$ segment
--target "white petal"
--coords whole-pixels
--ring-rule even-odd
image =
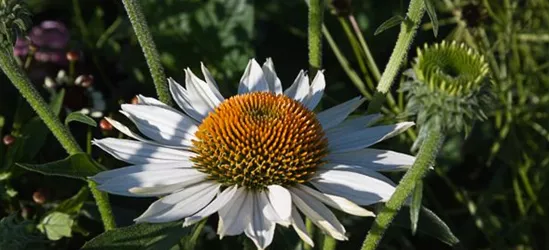
[[[179,84],[171,78],[167,78],[172,96],[175,101],[184,112],[197,121],[201,121],[207,116],[209,112],[214,110],[204,102],[201,98],[197,97],[193,97]]]
[[[323,171],[336,170],[343,171],[352,172],[372,177],[386,182],[393,186],[397,186],[394,184],[392,180],[391,180],[385,176],[373,170],[365,168],[360,166],[350,165],[331,163],[320,165],[319,170],[321,170],[317,173],[323,173]]]
[[[394,193],[395,187],[390,183],[375,177],[348,171],[334,170],[327,171],[318,171],[316,177],[310,183],[312,184],[323,193],[330,194],[346,198],[359,205],[369,205],[388,200],[393,193]]]
[[[219,98],[214,93],[207,83],[198,78],[188,67],[186,73],[186,88],[191,97],[200,97],[203,102],[208,104],[211,109],[215,109],[224,99],[223,97]]]
[[[189,117],[176,111],[155,106],[122,104],[121,106],[124,114],[134,122],[139,130],[145,135],[158,142],[174,146],[192,146],[192,142],[191,140],[195,138],[194,134],[199,129],[195,122]]]
[[[308,101],[309,95],[309,79],[305,71],[301,70],[300,72],[294,81],[294,83],[287,89],[284,92],[285,95],[293,99],[302,103],[306,103]]]
[[[415,124],[412,122],[402,122],[392,125],[378,126],[364,129],[357,131],[353,131],[339,137],[335,138],[330,138],[333,140],[329,141],[329,148],[330,152],[338,153],[339,152],[346,152],[361,149],[372,145],[380,141],[387,139],[396,135],[402,132]]]
[[[268,200],[265,196],[261,196],[263,192],[257,192],[248,194],[252,197],[252,217],[250,222],[244,231],[246,235],[252,240],[258,249],[264,249],[271,244],[274,236],[274,231],[276,224],[267,218],[263,213],[265,206],[270,205]]]
[[[251,59],[248,64],[244,73],[240,81],[238,90],[238,94],[240,94],[252,92],[269,91],[269,86],[264,76],[263,71],[259,64],[254,60],[256,59]]]
[[[215,96],[216,96],[218,100],[224,100],[224,98],[219,91],[218,85],[217,84],[215,80],[209,71],[202,62],[201,64],[201,69],[204,76],[206,82]]]
[[[227,206],[221,208],[218,212],[219,216],[218,233],[221,238],[227,235],[238,235],[243,232],[250,222],[252,210],[252,203],[253,201],[252,196],[246,188],[242,187],[236,191],[236,193],[233,198],[233,202],[229,202]]]
[[[117,159],[130,163],[136,164],[155,163],[161,163],[183,161],[188,161],[190,157],[194,156],[195,154],[189,151],[169,148],[132,140],[109,138],[103,138],[105,139],[95,140],[91,142]]]
[[[264,63],[262,68],[263,70],[264,76],[268,84],[269,88],[269,90],[273,93],[278,94],[282,94],[282,85],[280,80],[277,76],[274,66],[274,64],[271,58],[267,58],[265,63]]]
[[[346,134],[350,132],[361,130],[368,127],[372,124],[379,120],[382,116],[379,114],[373,114],[371,115],[352,117],[344,121],[338,125],[325,131],[327,138],[336,138],[342,135]]]
[[[301,190],[307,193],[316,198],[327,205],[350,214],[360,216],[375,216],[375,214],[367,210],[344,198],[337,196],[326,194],[320,193],[320,192],[302,184],[298,184],[296,187]]]
[[[154,98],[148,97],[141,95],[137,95],[138,104],[148,105],[152,106],[156,106],[168,109],[173,109],[173,108]]]
[[[282,224],[284,225],[290,222],[291,216],[291,208],[292,204],[290,192],[285,188],[281,186],[277,185],[269,185],[268,188],[268,197],[272,205],[278,216],[281,220]]]
[[[320,228],[327,234],[338,240],[346,240],[345,229],[341,223],[337,219],[333,213],[323,204],[315,198],[300,190],[295,188],[291,188],[290,191],[292,195],[292,199],[294,204],[316,225]]]
[[[207,217],[216,212],[227,204],[228,202],[232,200],[237,190],[237,185],[232,185],[234,186],[229,187],[224,190],[207,206],[200,211],[195,214],[191,216],[186,218],[183,226],[185,227],[193,224]]]
[[[357,97],[348,101],[328,109],[321,112],[317,114],[317,118],[325,130],[329,129],[338,125],[351,113],[363,103],[365,99]]]
[[[136,222],[140,222],[159,223],[179,220],[195,213],[208,204],[215,196],[220,188],[221,184],[209,181],[207,182],[203,182],[186,188],[181,191],[166,196],[153,203],[140,217],[135,219]]]
[[[100,184],[108,180],[119,176],[141,172],[147,171],[162,170],[169,169],[188,168],[192,168],[193,164],[190,160],[185,161],[181,161],[165,163],[155,163],[129,166],[101,172],[89,178]]]
[[[310,97],[306,104],[307,107],[311,110],[312,110],[317,106],[321,99],[323,95],[325,87],[325,78],[322,70],[319,70],[316,75],[311,84],[310,89]]]
[[[415,161],[415,157],[410,155],[387,150],[383,150],[366,148],[367,149],[338,153],[329,153],[326,158],[330,163],[360,166],[375,171],[403,171],[408,169]]]
[[[150,171],[146,171],[129,174],[115,177],[108,180],[101,184],[98,189],[111,193],[120,195],[129,196],[145,197],[148,196],[157,196],[161,194],[154,192],[148,193],[146,192],[132,192],[132,190],[150,188],[151,191],[155,191],[159,188],[170,185],[172,190],[165,190],[166,193],[170,193],[178,189],[182,186],[188,185],[202,181],[208,176],[192,168],[189,169],[167,169]],[[180,183],[183,185],[172,185]]]
[[[298,235],[304,242],[308,244],[312,247],[314,247],[314,243],[310,236],[308,235],[306,227],[300,215],[295,206],[292,206],[292,225],[294,229]]]

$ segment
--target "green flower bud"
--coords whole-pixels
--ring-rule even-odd
[[[30,17],[30,13],[26,5],[22,1],[16,0],[0,0],[0,45],[5,48],[11,48],[15,42],[17,36],[21,36],[25,34],[31,22]]]
[[[405,115],[417,115],[417,123],[420,128],[420,135],[414,146],[415,149],[432,126],[440,127],[444,132],[463,131],[468,134],[471,124],[476,120],[486,119],[485,109],[490,106],[492,98],[489,91],[490,83],[488,75],[490,70],[483,56],[462,44],[443,42],[432,46],[425,45],[423,49],[418,49],[418,55],[411,69],[404,73],[410,78],[403,85],[402,90],[407,92],[408,101]]]

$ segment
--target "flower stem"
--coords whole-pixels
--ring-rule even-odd
[[[96,186],[97,184],[89,179],[88,185],[96,202],[104,226],[105,232],[116,228],[115,219],[113,215],[111,206],[109,202],[109,198],[107,193],[99,191]]]
[[[412,193],[417,183],[421,181],[423,177],[429,169],[434,164],[436,157],[444,139],[444,135],[439,128],[435,128],[430,131],[421,147],[414,163],[401,180],[394,193],[384,206],[381,211],[377,216],[365,240],[361,249],[364,250],[372,250],[376,248],[382,238],[384,233],[389,226],[396,214],[404,203],[409,195]]]
[[[411,0],[406,18],[400,25],[400,32],[395,46],[386,68],[382,74],[374,96],[369,105],[367,112],[370,113],[378,113],[385,99],[385,95],[389,92],[391,86],[401,66],[405,60],[408,51],[419,26],[422,17],[425,11],[424,0]]]
[[[160,61],[160,57],[145,19],[142,9],[138,0],[122,0],[123,3],[135,32],[150,70],[159,100],[171,106],[171,99],[169,90],[168,90],[166,77]]]
[[[71,155],[82,152],[82,150],[68,129],[60,121],[34,87],[25,73],[16,62],[10,49],[3,48],[0,52],[0,67],[8,77],[13,84],[27,101],[46,125],[67,152],[67,153]],[[106,230],[112,228],[114,219],[107,196],[96,189],[90,183],[90,188],[96,200]]]
[[[322,66],[322,31],[324,4],[324,0],[309,0],[308,24],[309,22],[308,31],[309,60],[311,80],[313,79],[317,72]]]

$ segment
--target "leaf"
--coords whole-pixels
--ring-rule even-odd
[[[378,27],[374,33],[374,35],[377,35],[388,29],[389,29],[400,24],[405,20],[402,16],[398,15],[396,16],[394,16],[384,22]]]
[[[418,233],[430,236],[439,240],[449,245],[454,246],[460,242],[458,238],[453,234],[451,230],[435,213],[428,209],[422,206],[419,216],[417,231]],[[398,227],[410,229],[410,224],[409,211],[406,211],[408,207],[403,207],[394,219],[393,224]]]
[[[64,102],[65,91],[66,90],[62,89],[61,90],[52,96],[49,104],[52,110],[57,116],[59,115],[62,108],[63,100]]]
[[[94,175],[102,171],[105,168],[96,162],[88,155],[84,153],[78,153],[61,160],[43,164],[27,164],[17,163],[17,165],[27,170],[41,173],[45,175],[61,176],[71,178],[86,180],[86,177]]]
[[[94,238],[85,244],[81,249],[84,250],[129,250],[162,249],[169,249],[180,242],[181,238],[188,236],[194,227],[182,227],[182,222],[172,222],[168,223],[159,223],[155,224],[141,223],[108,231]]]
[[[410,208],[410,219],[411,225],[412,235],[415,235],[417,230],[417,226],[419,218],[419,215],[421,208],[423,189],[423,183],[424,182],[421,181],[417,182],[416,186],[412,195],[412,200]]]
[[[65,125],[67,125],[72,121],[77,121],[91,126],[96,127],[97,125],[95,121],[91,118],[77,111],[75,112],[73,112],[68,115],[65,120]]]
[[[45,216],[37,226],[37,228],[46,235],[48,239],[53,240],[58,240],[64,237],[71,237],[71,229],[75,221],[67,214],[59,212],[53,212]]]
[[[88,198],[89,194],[88,188],[85,186],[81,188],[79,192],[72,197],[61,202],[53,211],[61,212],[64,213],[74,215],[78,214],[84,203]]]
[[[433,3],[432,0],[424,0],[425,7],[429,17],[433,26],[433,28],[434,36],[437,37],[438,33],[438,28],[439,26],[435,8]]]

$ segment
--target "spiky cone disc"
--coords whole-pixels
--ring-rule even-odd
[[[417,124],[424,130],[436,126],[448,132],[455,131],[464,131],[468,134],[469,126],[476,120],[486,118],[485,111],[491,102],[489,91],[490,82],[488,78],[489,69],[484,57],[466,46],[455,42],[444,42],[430,46],[426,45],[418,50],[418,55],[411,69],[405,73],[410,79],[403,84],[402,90],[408,93],[408,102],[406,110],[406,115],[417,115]]]
[[[15,0],[0,0],[0,44],[2,47],[11,49],[16,40],[17,36],[21,36],[25,34],[27,30],[31,23],[30,12],[27,8],[23,1]]]

